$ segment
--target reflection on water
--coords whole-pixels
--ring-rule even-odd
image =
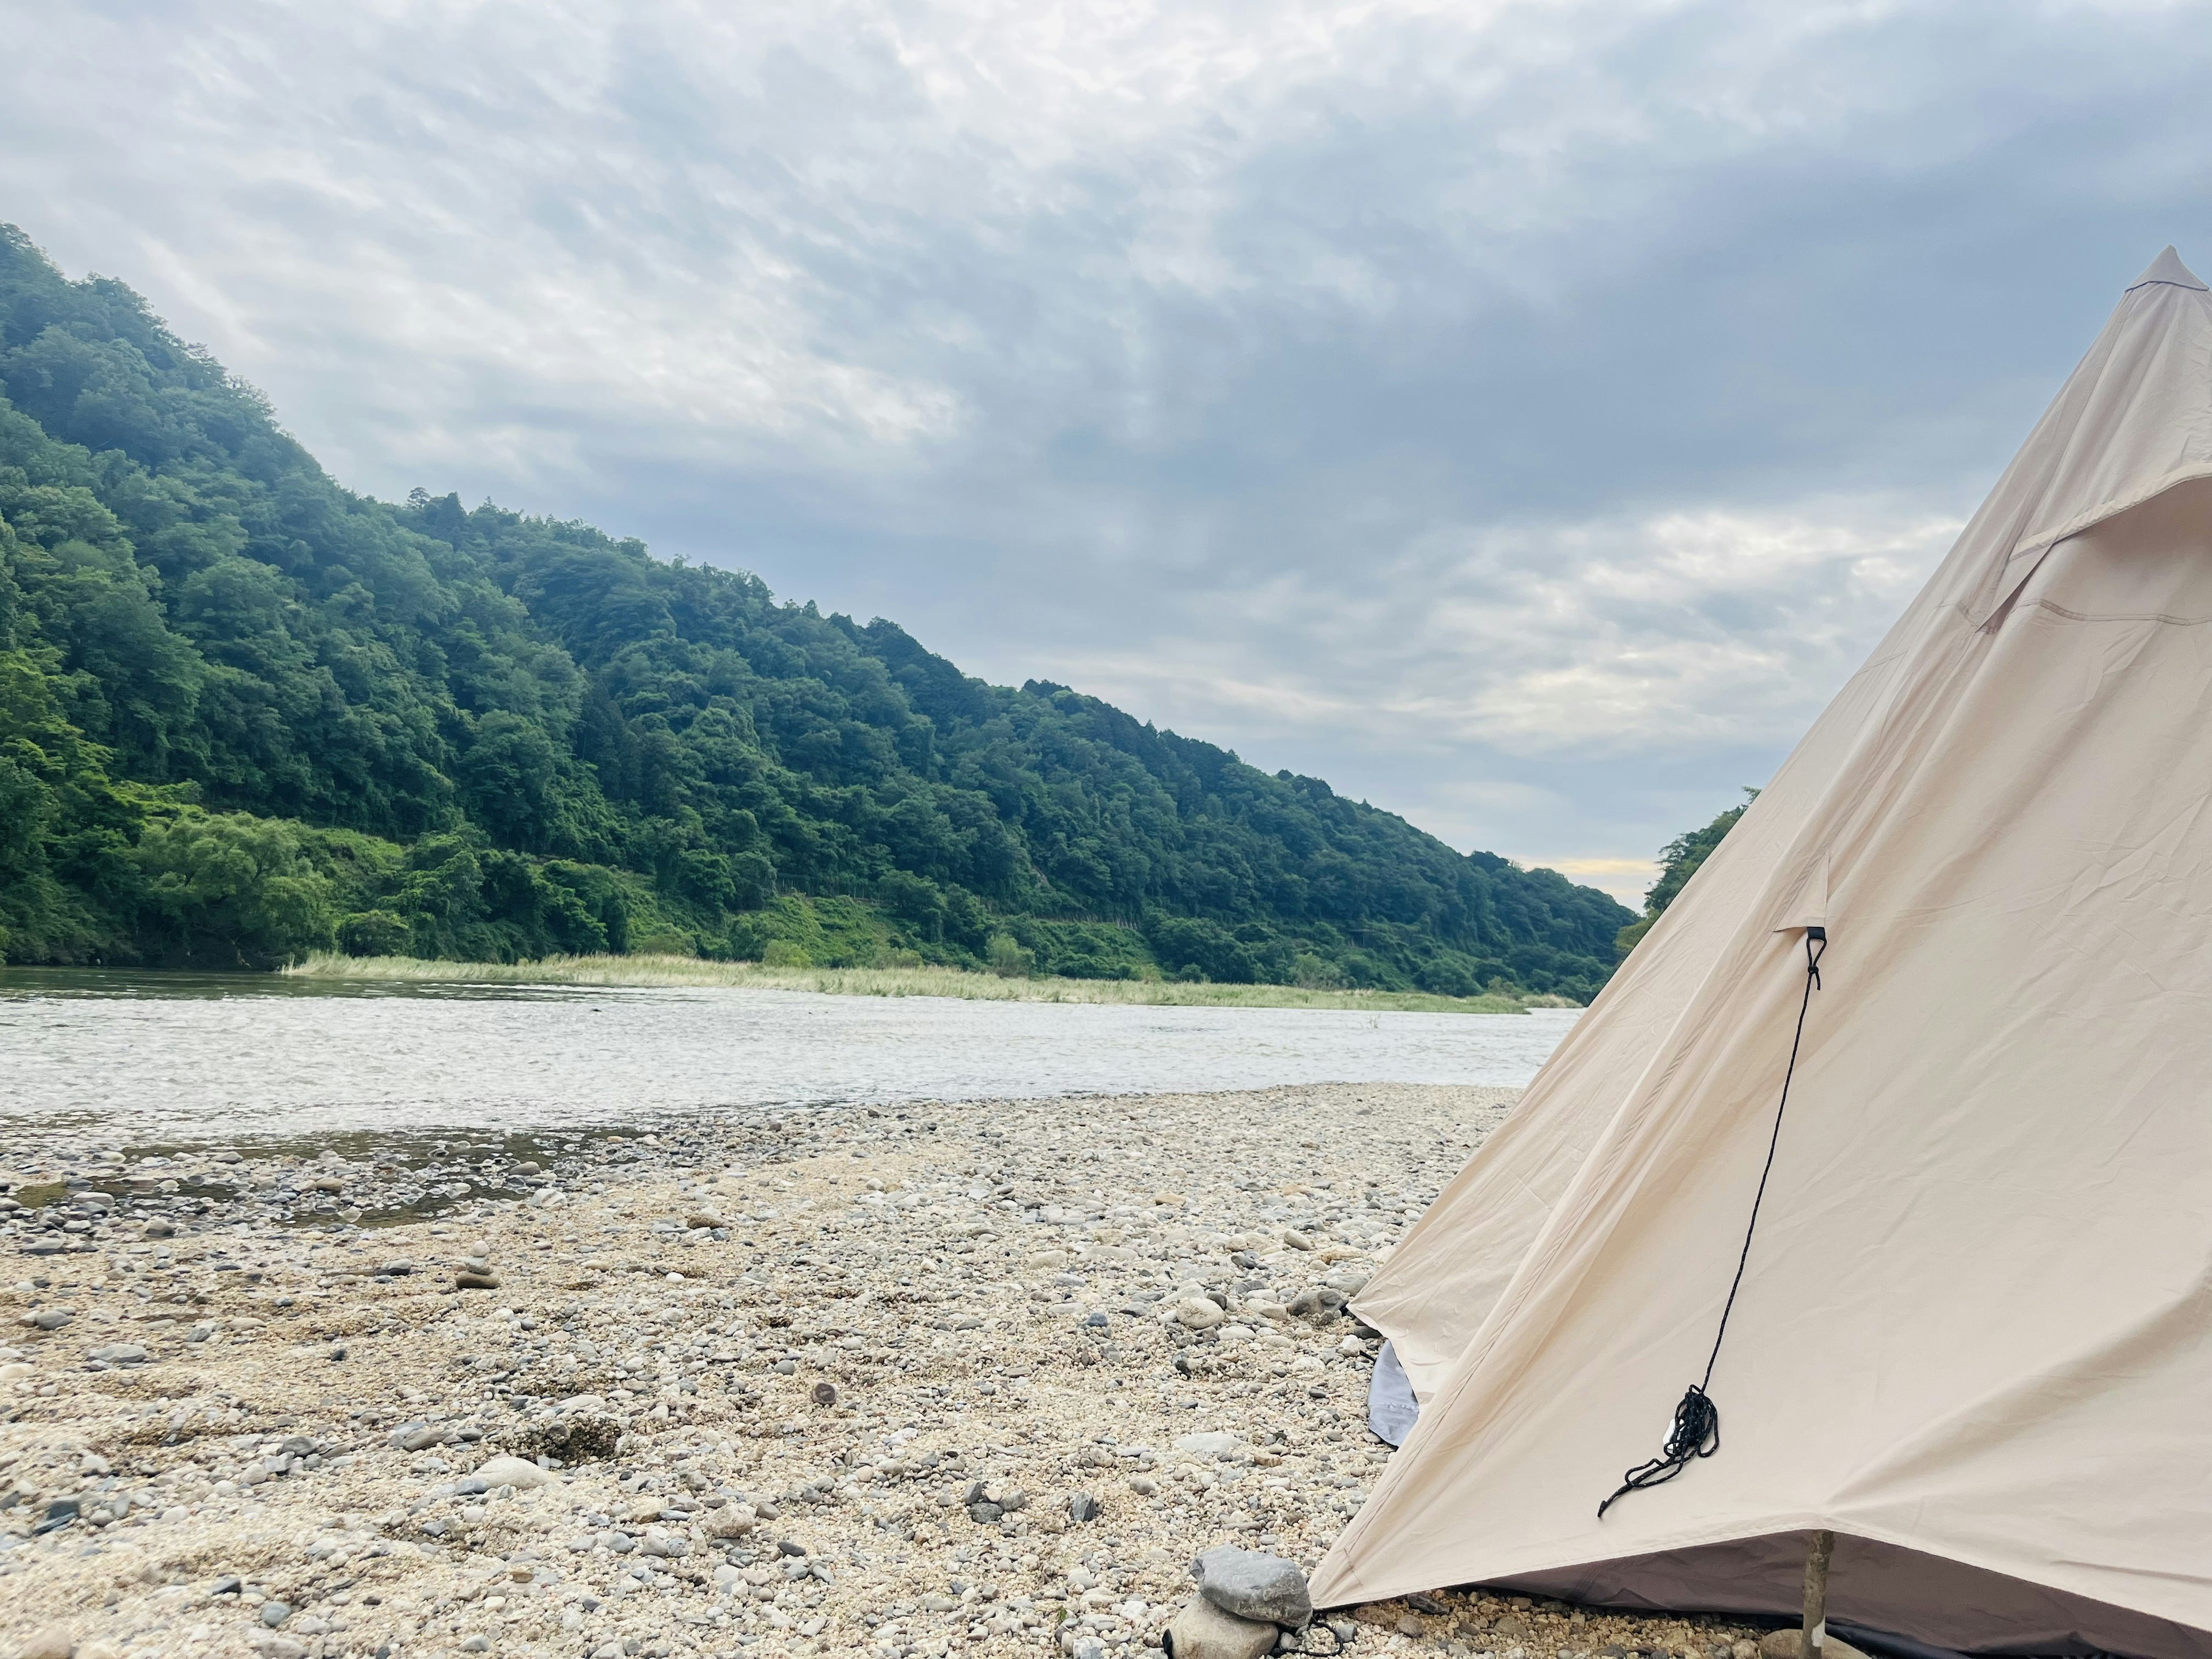
[[[429,985],[151,971],[0,970],[0,1124],[71,1128],[142,1144],[453,1128],[492,1133],[653,1123],[686,1116],[831,1102],[873,1104],[1112,1092],[1205,1091],[1326,1080],[1525,1085],[1579,1013],[1543,1010],[1524,1016],[1101,1006],[854,997],[726,988],[650,988]]]

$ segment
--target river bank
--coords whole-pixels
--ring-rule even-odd
[[[363,1227],[393,1155],[118,1152],[18,1134],[7,1154],[13,1281],[0,1296],[17,1357],[0,1365],[0,1630],[15,1638],[59,1618],[78,1655],[1146,1655],[1188,1587],[1190,1556],[1224,1540],[1272,1548],[1311,1567],[1390,1455],[1363,1422],[1371,1343],[1339,1308],[1512,1102],[1514,1091],[1367,1083],[1194,1095],[808,1110],[585,1140],[537,1158],[462,1146],[487,1182],[445,1215]],[[1356,1652],[1486,1653],[1521,1659],[1635,1649],[1706,1658],[1751,1632],[1451,1594],[1365,1608],[1340,1620]]]
[[[1159,1006],[1286,1008],[1515,1015],[1536,1008],[1576,1007],[1568,999],[1544,995],[1454,997],[1417,992],[1146,980],[1103,980],[998,975],[946,967],[840,968],[785,967],[669,955],[562,956],[513,963],[447,962],[396,957],[361,957],[320,952],[279,971],[290,978],[392,982],[630,987],[708,986],[876,997],[945,997],[975,1000]]]

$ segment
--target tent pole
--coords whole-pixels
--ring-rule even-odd
[[[1803,1591],[1802,1659],[1821,1659],[1826,1637],[1827,1581],[1833,1546],[1833,1533],[1822,1528],[1810,1533],[1804,1573]]]

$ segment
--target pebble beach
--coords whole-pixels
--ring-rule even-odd
[[[1364,1401],[1376,1341],[1344,1305],[1516,1097],[1509,1090],[1370,1083],[1237,1092],[793,1110],[646,1135],[617,1130],[543,1144],[447,1139],[171,1150],[20,1138],[8,1148],[0,1230],[11,1261],[0,1369],[0,1653],[46,1656],[625,1656],[1048,1654],[1143,1659],[1190,1591],[1191,1558],[1223,1543],[1277,1553],[1310,1570],[1392,1455],[1366,1428]],[[1643,1618],[1440,1586],[1426,1596],[1330,1613],[1297,1640],[1315,1651],[1745,1659],[1759,1632],[1720,1620]]]

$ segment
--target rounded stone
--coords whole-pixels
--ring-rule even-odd
[[[1273,1650],[1279,1638],[1278,1626],[1237,1617],[1212,1605],[1201,1596],[1186,1605],[1166,1630],[1164,1645],[1173,1659],[1261,1659]]]
[[[475,1476],[486,1483],[485,1491],[505,1486],[512,1486],[519,1491],[537,1489],[555,1484],[558,1477],[533,1462],[511,1455],[491,1458],[475,1472]]]
[[[1218,1608],[1242,1618],[1301,1629],[1310,1621],[1313,1610],[1305,1577],[1295,1563],[1279,1556],[1223,1546],[1201,1554],[1192,1565],[1203,1598]]]

